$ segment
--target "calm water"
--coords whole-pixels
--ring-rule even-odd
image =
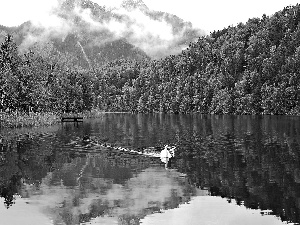
[[[252,224],[299,224],[300,218],[300,117],[252,116],[156,115],[105,114],[103,118],[85,121],[77,126],[66,124],[45,128],[1,131],[0,154],[0,191],[1,195],[0,218],[0,225],[87,224]],[[105,143],[140,151],[154,147],[158,150],[166,144],[175,145],[177,148],[169,170],[165,170],[159,159],[117,151],[113,149],[100,147],[94,143]],[[85,136],[94,141],[91,145],[84,140]]]

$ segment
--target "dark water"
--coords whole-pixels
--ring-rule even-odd
[[[190,224],[242,224],[273,224],[300,223],[300,118],[279,116],[217,116],[195,115],[157,115],[106,114],[101,119],[89,120],[77,126],[66,124],[47,128],[3,131],[0,146],[0,187],[2,207],[0,207],[0,225],[13,224],[175,224],[174,213],[180,217],[190,215]],[[128,154],[94,145],[94,143],[105,143],[140,151],[152,147],[158,149],[166,144],[175,145],[177,148],[169,170],[165,170],[159,160],[134,154]],[[226,222],[219,220],[221,213],[232,220]],[[203,213],[200,218],[191,216],[196,209],[196,214]],[[93,140],[92,144],[83,140],[87,137]],[[240,216],[248,220],[238,220]],[[162,215],[170,215],[167,219]]]

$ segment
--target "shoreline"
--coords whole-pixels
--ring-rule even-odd
[[[77,113],[56,113],[52,112],[42,113],[36,113],[32,112],[28,113],[17,112],[11,113],[0,112],[0,129],[7,129],[26,128],[46,126],[50,126],[61,123],[61,119],[62,115],[81,115],[84,119],[99,118],[105,114],[111,113],[124,114],[128,113],[133,114],[141,114],[139,113],[126,112],[118,111],[119,112],[102,111],[94,109],[94,110]],[[248,116],[282,116],[295,117],[299,117],[300,115],[296,114],[292,115],[291,114],[285,115],[258,114],[257,114],[252,115],[245,115]],[[225,115],[240,116],[246,116],[241,114],[220,114],[219,116]],[[150,114],[175,114],[173,113],[168,113],[155,112]],[[198,113],[203,115],[218,115],[216,114],[206,114]],[[186,113],[189,114],[199,114],[194,112],[192,113]],[[141,113],[144,114],[148,114],[150,113]]]
[[[4,112],[0,113],[0,129],[6,129],[13,128],[11,129],[20,128],[24,128],[47,126],[51,126],[56,124],[61,123],[61,118],[64,113],[56,113],[52,112],[40,113],[33,113],[35,112],[25,113],[20,112],[8,113]],[[105,112],[100,111],[96,110],[92,110],[90,111],[86,111],[78,113],[68,113],[68,115],[72,115],[77,114],[82,115],[85,119],[90,118],[98,118],[102,116]]]
[[[28,114],[26,113],[14,112],[16,113],[3,113],[3,111],[0,115],[0,125],[1,129],[4,128],[14,128],[31,127],[46,126],[50,126],[60,122],[60,117],[58,114],[52,113],[32,113],[32,112]]]

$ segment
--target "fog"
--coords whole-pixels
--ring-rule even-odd
[[[39,17],[33,17],[29,26],[25,26],[24,31],[26,35],[21,47],[22,49],[26,49],[36,42],[43,42],[48,41],[54,38],[59,38],[63,41],[68,34],[75,34],[80,40],[84,40],[87,45],[102,45],[115,40],[124,39],[129,43],[143,50],[148,55],[153,58],[163,57],[167,55],[179,53],[182,49],[186,48],[191,41],[195,41],[199,37],[205,33],[201,30],[195,29],[190,22],[186,22],[176,16],[167,13],[154,11],[150,9],[141,1],[117,1],[113,4],[108,1],[101,1],[99,0],[94,2],[81,0],[59,0],[54,4],[48,4],[43,10]]]

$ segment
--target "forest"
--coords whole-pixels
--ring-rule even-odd
[[[264,15],[260,18],[249,19],[245,24],[241,23],[235,26],[230,26],[201,37],[178,55],[173,55],[157,60],[147,58],[141,59],[120,59],[84,69],[72,61],[72,56],[55,51],[51,42],[42,45],[36,44],[21,54],[12,35],[7,35],[0,48],[0,109],[2,113],[45,113],[80,112],[94,110],[116,112],[150,113],[154,112],[171,113],[235,114],[300,115],[300,4],[295,6],[289,6],[271,16]]]

